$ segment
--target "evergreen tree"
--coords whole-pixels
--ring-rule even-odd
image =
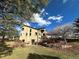
[[[47,5],[48,1],[49,0],[0,0],[0,36],[3,36],[2,41],[4,41],[5,36],[9,36],[9,37],[17,34],[17,30],[16,27],[22,25],[22,22],[15,19],[14,20],[14,16],[18,16],[24,19],[30,19],[34,12],[35,13],[39,13],[41,9]]]
[[[26,19],[28,19],[33,15],[31,14],[36,13],[40,12],[41,9],[47,5],[48,1],[49,0],[0,0],[0,13],[11,13],[22,17]]]
[[[2,39],[3,42],[5,38],[5,36],[9,37],[16,36],[18,32],[16,28],[16,27],[21,25],[21,22],[20,22],[10,16],[13,16],[9,14],[8,15],[4,15],[2,18],[1,20],[0,18],[0,36],[4,37]]]
[[[75,32],[79,33],[79,17],[74,23],[75,28]]]

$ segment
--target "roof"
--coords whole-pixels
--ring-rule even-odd
[[[35,28],[30,26],[24,25],[25,26],[33,29],[40,30],[42,28]]]
[[[33,29],[40,30],[44,29],[46,31],[44,28],[45,27],[35,28],[30,26],[24,25],[25,26]]]

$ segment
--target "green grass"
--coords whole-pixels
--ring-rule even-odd
[[[53,49],[43,47],[39,46],[27,46],[24,48],[15,48],[13,51],[12,55],[3,57],[1,58],[0,59],[79,59],[79,55],[75,55],[70,53],[66,53]]]

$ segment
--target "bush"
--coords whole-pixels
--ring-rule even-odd
[[[12,47],[14,48],[19,47],[25,47],[26,45],[26,43],[20,40],[19,40],[15,41],[15,42]]]

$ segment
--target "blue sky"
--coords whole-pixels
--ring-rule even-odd
[[[55,27],[69,23],[72,23],[75,19],[79,17],[79,0],[49,0],[49,4],[44,8],[42,9],[40,14],[36,13],[34,13],[32,19],[34,21],[30,22],[27,22],[27,26],[28,25],[32,27],[38,28],[42,27],[46,27],[44,28],[48,31],[52,31]]]
[[[79,17],[79,0],[51,0],[51,1],[47,7],[45,8],[47,13],[49,13],[49,16],[55,16],[59,15],[63,16],[62,20],[63,21],[59,22],[52,21],[52,25],[51,23],[46,29],[49,31],[51,31],[51,29],[57,26],[62,25],[67,23],[72,22],[77,18]]]

